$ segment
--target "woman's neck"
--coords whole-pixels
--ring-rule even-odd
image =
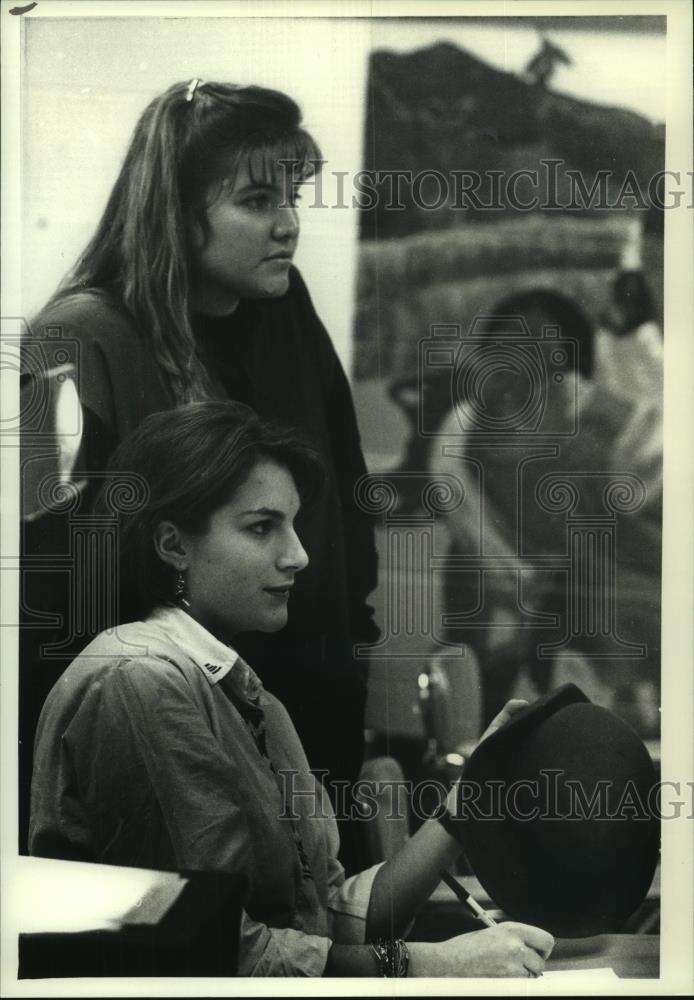
[[[194,309],[197,314],[212,317],[222,317],[232,315],[236,310],[241,300],[238,296],[224,289],[207,287],[197,290],[194,300]]]

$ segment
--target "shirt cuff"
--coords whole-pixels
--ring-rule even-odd
[[[241,922],[239,959],[237,975],[241,977],[319,977],[323,975],[332,941],[326,937],[308,934],[289,928],[272,928],[252,920],[244,911]]]

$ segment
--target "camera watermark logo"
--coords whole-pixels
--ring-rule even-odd
[[[19,379],[19,392],[11,411],[3,412],[0,428],[4,446],[18,443],[18,435],[22,435],[22,447],[37,447],[40,441],[47,448],[58,446],[57,433],[65,440],[80,438],[82,431],[81,413],[78,407],[67,402],[80,397],[81,345],[78,340],[65,335],[64,327],[57,325],[44,327],[40,336],[34,334],[23,317],[3,317],[3,334],[0,352],[3,370],[15,373]]]
[[[580,346],[577,340],[560,336],[559,326],[543,326],[540,338],[533,336],[523,316],[477,316],[467,334],[463,334],[459,325],[433,325],[431,336],[420,343],[418,371],[420,402],[418,428],[422,437],[438,437],[442,436],[439,408],[430,413],[428,383],[435,377],[442,385],[448,380],[449,409],[457,418],[459,430],[474,437],[501,435],[523,437],[529,435],[554,439],[574,436],[578,427],[578,405],[576,384],[569,376],[577,371]],[[555,397],[559,396],[564,418],[560,424],[553,418],[556,414]]]

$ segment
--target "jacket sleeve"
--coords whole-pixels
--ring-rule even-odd
[[[238,975],[245,977],[301,977],[322,976],[327,962],[328,954],[332,941],[327,937],[312,935],[290,928],[276,929],[254,920],[243,911],[241,921]]]
[[[42,715],[37,736],[34,783],[54,773],[53,759],[57,753],[65,759],[57,789],[44,788],[41,797],[59,796],[51,815],[62,816],[59,799],[77,795],[92,833],[95,860],[113,864],[134,863],[148,867],[159,859],[177,870],[195,869],[237,872],[246,865],[251,848],[243,813],[234,797],[233,766],[222,751],[186,679],[175,666],[150,654],[117,660],[103,675],[89,681],[83,690],[71,690],[75,673],[61,678]]]
[[[122,316],[102,302],[98,295],[73,296],[48,307],[33,321],[22,342],[22,460],[25,469],[23,503],[25,513],[36,519],[47,512],[38,489],[47,474],[59,474],[63,482],[71,481],[83,495],[81,513],[90,508],[96,485],[88,474],[104,469],[117,442],[116,387],[126,376],[119,370],[121,350],[128,354],[126,341],[132,333]]]
[[[99,295],[85,294],[69,297],[49,305],[33,319],[23,339],[22,375],[26,377],[45,378],[54,374],[62,383],[67,377],[74,385],[81,404],[97,415],[102,422],[113,428],[116,420],[114,389],[122,374],[114,370],[114,360],[119,358],[122,346],[127,357],[127,343],[133,336],[131,324]],[[127,378],[127,371],[123,371],[122,377]]]

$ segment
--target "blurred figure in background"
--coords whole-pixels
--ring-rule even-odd
[[[479,656],[482,677],[483,717],[489,719],[508,696],[523,669],[535,688],[542,693],[552,685],[552,659],[538,656],[539,645],[560,641],[566,626],[569,600],[584,597],[571,592],[566,571],[528,565],[529,557],[567,555],[567,513],[550,511],[537,500],[542,478],[564,474],[580,484],[580,513],[603,515],[604,487],[610,476],[626,473],[642,477],[642,456],[622,439],[631,411],[625,400],[605,386],[596,369],[594,330],[586,315],[567,297],[540,288],[515,295],[498,304],[484,326],[490,348],[472,360],[484,374],[481,399],[462,398],[441,424],[441,439],[432,446],[430,465],[433,475],[452,472],[462,481],[465,492],[463,505],[446,517],[452,554],[503,558],[502,567],[480,574],[477,570],[448,572],[445,584],[445,614],[460,616],[450,636],[470,644]],[[647,678],[657,674],[660,613],[659,508],[647,491],[645,506],[637,514],[620,517],[618,525],[616,603],[620,638],[648,645]],[[542,438],[532,433],[476,437],[474,431],[524,412],[530,390],[523,365],[506,360],[494,367],[493,353],[509,323],[522,318],[535,341],[541,340],[544,327],[559,327],[560,338],[575,340],[579,351],[555,351],[552,372],[543,387]],[[601,652],[593,643],[564,652],[567,657],[599,656],[593,672],[593,696],[612,704],[636,678],[632,660],[609,660],[609,642]],[[541,625],[537,615],[557,615],[556,626]],[[602,576],[584,582],[586,591],[601,586]],[[455,454],[443,454],[443,444],[455,444]],[[645,472],[657,472],[649,458]]]
[[[613,281],[611,303],[603,316],[596,337],[596,378],[600,395],[610,394],[619,399],[623,409],[623,418],[616,438],[611,444],[612,467],[636,472],[645,490],[645,501],[637,514],[621,519],[619,541],[620,561],[627,583],[623,589],[627,611],[637,619],[642,614],[649,585],[653,602],[658,601],[661,581],[662,502],[663,484],[663,332],[657,318],[657,311],[641,258],[641,229],[636,221],[625,246],[620,267]],[[659,658],[652,658],[653,671],[639,672],[634,685],[624,683],[618,696],[622,702],[629,701],[631,720],[645,735],[655,735],[659,728]],[[628,581],[641,579],[644,570],[652,584],[643,583],[639,592],[634,593]],[[652,629],[659,628],[660,615],[652,604]],[[661,637],[651,641],[659,651]]]
[[[614,447],[615,460],[626,464],[638,455],[638,468],[646,486],[648,507],[660,530],[662,495],[663,335],[646,275],[641,265],[640,230],[635,224],[626,243],[620,268],[613,281],[611,301],[601,320],[596,336],[596,374],[600,385],[620,399],[626,412],[623,426]]]

